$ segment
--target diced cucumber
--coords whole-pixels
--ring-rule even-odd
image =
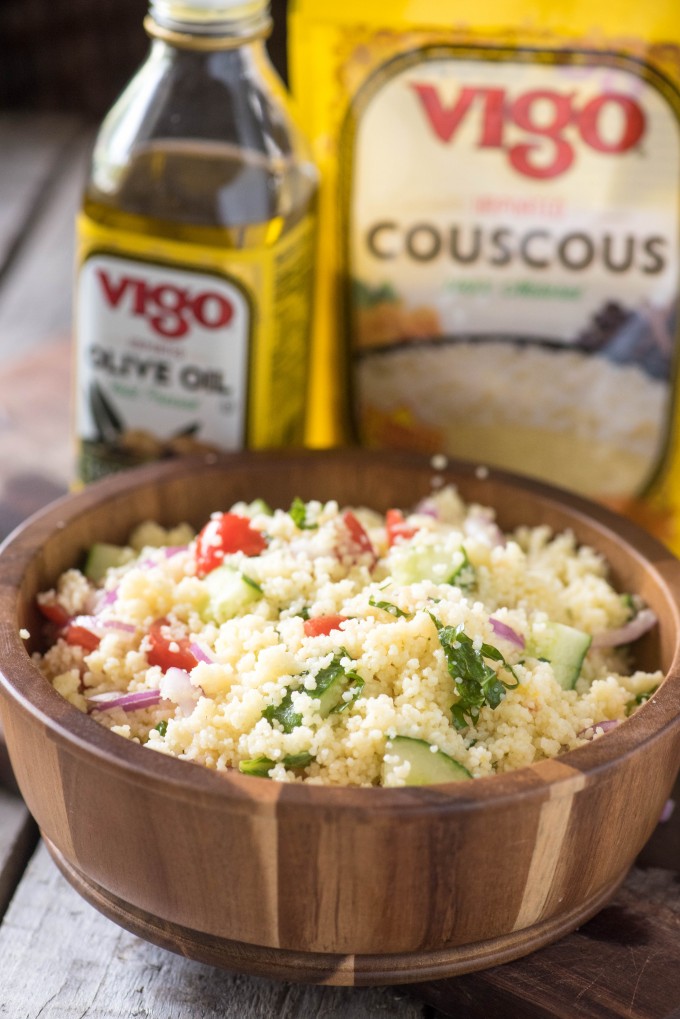
[[[317,674],[315,688],[308,693],[319,701],[319,712],[323,718],[333,713],[340,713],[352,703],[359,695],[364,685],[363,679],[351,670],[345,670],[340,663],[340,657],[336,656],[332,663]],[[344,694],[350,690],[353,696],[345,701]]]
[[[276,762],[262,755],[255,758],[239,762],[239,770],[241,773],[257,777],[269,777],[269,773],[275,766]],[[299,753],[286,755],[282,760],[284,767],[288,769],[301,769],[306,767],[315,760],[313,755],[307,751],[304,751]]]
[[[245,509],[245,514],[249,517],[254,517],[258,515],[262,515],[273,516],[273,510],[265,500],[261,498],[257,498],[247,505]]]
[[[527,644],[526,651],[528,655],[549,661],[552,667],[555,678],[563,690],[573,689],[580,674],[583,661],[592,641],[592,637],[582,631],[562,623],[549,621],[545,626],[533,634]]]
[[[135,558],[135,553],[131,547],[104,543],[96,543],[89,548],[84,569],[85,576],[94,583],[101,581],[109,568],[116,568],[121,566]]]
[[[388,785],[395,768],[408,761],[411,767],[405,779],[405,785],[412,786],[454,782],[471,779],[472,775],[464,766],[440,749],[435,749],[427,742],[421,739],[402,736],[396,736],[386,743],[386,757],[398,760],[383,761],[382,772],[382,785]]]
[[[245,576],[238,570],[227,564],[223,564],[207,574],[203,581],[208,597],[208,602],[204,613],[205,617],[217,623],[221,623],[236,616],[262,597],[262,590],[256,582]]]
[[[460,568],[467,564],[467,557],[463,549],[458,550],[452,554],[450,549],[436,543],[429,545],[417,545],[395,546],[390,554],[390,570],[392,577],[397,584],[407,585],[427,580],[437,583],[454,583],[460,586],[466,586],[468,578],[462,575],[468,571]]]

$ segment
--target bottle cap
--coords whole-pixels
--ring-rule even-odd
[[[236,36],[246,35],[270,26],[269,0],[150,0],[150,16],[156,24],[164,28],[180,32],[213,34],[218,33],[232,34]]]

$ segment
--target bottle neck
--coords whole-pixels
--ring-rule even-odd
[[[228,0],[198,4],[193,0],[151,0],[149,12],[144,22],[145,29],[149,35],[179,48],[207,51],[235,48],[257,39],[265,38],[270,34],[272,26],[268,0]]]

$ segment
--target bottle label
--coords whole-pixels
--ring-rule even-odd
[[[673,353],[676,340],[679,267],[680,96],[668,79],[622,55],[492,49],[435,45],[397,56],[376,70],[355,94],[341,140],[345,215],[349,225],[346,252],[348,341],[353,351],[356,419],[367,445],[435,449],[537,475],[590,495],[626,498],[643,491],[661,465],[669,436]]]
[[[76,334],[77,338],[75,402],[80,477],[86,481],[123,466],[183,453],[291,444],[302,441],[308,354],[309,293],[311,269],[311,223],[305,220],[271,248],[234,252],[130,233],[99,225],[83,214],[79,219],[80,265],[77,280]]]

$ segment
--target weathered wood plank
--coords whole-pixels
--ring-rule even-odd
[[[73,454],[68,438],[71,407],[70,388],[70,342],[66,340],[54,340],[20,359],[0,366],[0,537],[4,537],[29,515],[66,491],[70,479],[73,475]]]
[[[0,722],[0,787],[3,786],[13,792],[17,792],[16,784],[12,770],[6,745],[5,745],[2,725]],[[4,818],[0,823],[7,823]],[[1,819],[3,814],[0,814]]]
[[[2,962],[2,986],[0,1016],[10,1019],[35,1019],[39,1016],[55,1019],[119,1019],[123,1016],[152,1016],[156,1019],[280,1019],[424,1019],[425,1006],[392,989],[349,989],[286,984],[232,974],[193,962],[154,947],[115,926],[82,900],[64,881],[41,844],[29,866],[0,928],[0,958]]]
[[[71,139],[46,185],[39,217],[24,219],[26,232],[18,249],[0,280],[0,360],[8,360],[22,356],[58,335],[67,335],[71,329],[74,249],[74,218],[79,205],[86,167],[92,142],[92,133],[89,128]]]
[[[37,842],[37,830],[24,805],[18,798],[0,789],[0,919],[3,916],[22,874],[27,861]]]
[[[574,934],[521,960],[480,973],[420,986],[413,991],[447,1016],[468,1019],[676,1019],[680,1014],[680,901],[677,871],[654,869],[633,871],[612,904]]]
[[[76,115],[4,112],[0,116],[0,272],[19,246],[29,224],[40,214],[43,200],[48,198],[51,182],[70,146],[82,129],[82,119]]]

